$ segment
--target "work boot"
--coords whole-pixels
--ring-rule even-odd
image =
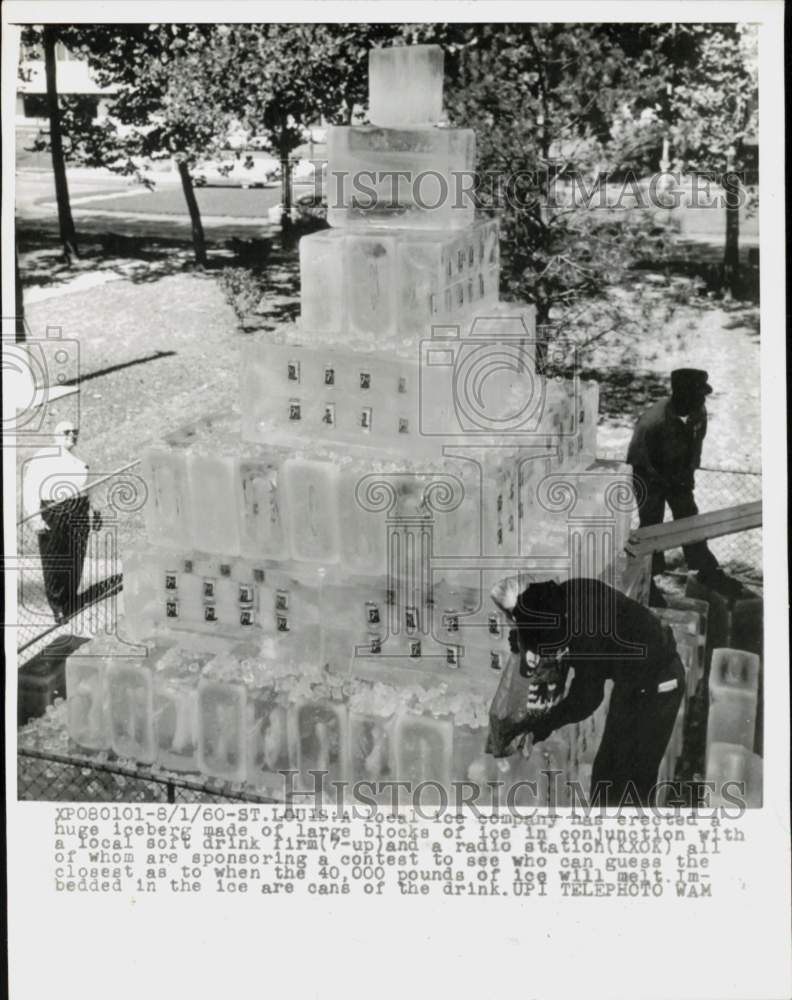
[[[722,569],[718,568],[706,572],[700,571],[698,575],[699,582],[720,594],[731,604],[740,599],[750,595],[738,580],[728,576]]]

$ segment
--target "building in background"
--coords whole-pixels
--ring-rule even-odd
[[[45,64],[42,51],[23,51],[17,87],[15,116],[17,163],[30,167],[48,168],[50,164],[49,152],[34,152],[31,147],[39,132],[48,128]],[[101,117],[107,113],[108,100],[114,92],[113,88],[102,87],[94,79],[86,61],[74,55],[59,41],[56,45],[56,76],[58,93],[61,99],[70,101],[93,118]]]

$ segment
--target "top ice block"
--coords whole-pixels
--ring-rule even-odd
[[[382,127],[433,125],[441,121],[442,109],[444,59],[443,51],[438,45],[414,45],[408,46],[372,49],[369,53],[369,118],[372,124]]]

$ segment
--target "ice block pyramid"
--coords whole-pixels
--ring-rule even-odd
[[[247,341],[243,353],[238,413],[201,415],[145,454],[148,542],[125,560],[124,598],[128,632],[153,647],[149,666],[73,668],[70,696],[73,737],[89,750],[114,744],[174,770],[191,770],[261,791],[270,787],[278,771],[290,766],[304,785],[318,768],[335,780],[409,779],[447,786],[453,779],[495,775],[484,749],[489,704],[509,653],[508,624],[488,596],[499,579],[522,570],[561,579],[573,573],[606,573],[618,584],[618,555],[629,526],[630,506],[608,507],[609,487],[621,470],[596,466],[597,384],[542,376],[535,366],[535,309],[521,302],[499,302],[498,220],[475,216],[468,183],[475,164],[475,135],[441,123],[443,52],[434,45],[372,50],[370,57],[370,125],[329,129],[328,228],[300,240],[301,318]],[[576,773],[575,756],[553,744],[544,756]],[[570,479],[577,510],[561,501]]]

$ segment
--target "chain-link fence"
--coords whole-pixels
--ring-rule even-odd
[[[110,802],[136,803],[145,802],[232,802],[237,801],[271,803],[276,799],[216,779],[178,777],[168,773],[159,773],[145,766],[128,766],[116,761],[79,754],[64,754],[20,748],[18,752],[18,799],[31,801]]]
[[[762,499],[762,474],[754,471],[736,471],[705,467],[697,470],[695,494],[697,506],[702,513]],[[762,528],[757,528],[714,539],[707,544],[724,568],[738,573],[746,572],[753,576],[762,577]]]
[[[760,472],[749,470],[728,470],[704,466],[695,472],[695,500],[700,512],[705,513],[762,499],[762,477]],[[725,570],[731,574],[748,579],[758,586],[761,582],[763,573],[762,528],[756,528],[709,540],[707,544]],[[632,528],[638,528],[639,524],[637,509],[632,518]],[[674,549],[666,554],[670,566],[674,561]],[[666,518],[670,517],[670,512],[666,509]]]

